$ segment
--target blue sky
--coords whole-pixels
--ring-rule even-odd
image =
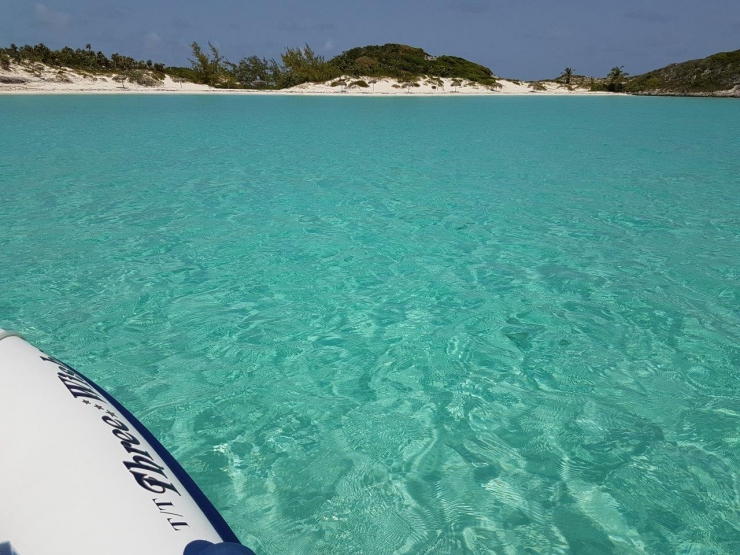
[[[556,76],[568,65],[582,74],[605,75],[612,66],[621,65],[632,74],[722,51],[740,49],[740,0],[432,0],[381,0],[358,2],[343,0],[181,0],[173,3],[156,0],[45,0],[41,2],[22,0],[5,0],[0,7],[0,41],[5,45],[43,42],[54,49],[66,45],[81,47],[88,43],[108,54],[115,52],[174,65],[188,65],[189,43],[213,41],[232,62],[251,54],[277,58],[286,46],[308,44],[328,58],[354,46],[399,42],[418,46],[435,55],[448,54],[461,56],[489,66],[497,75],[530,79]]]

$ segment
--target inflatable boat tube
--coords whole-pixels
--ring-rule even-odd
[[[134,416],[102,389],[74,369],[30,345],[19,334],[0,330],[0,555],[253,555],[252,551],[242,545],[223,518],[173,457]]]

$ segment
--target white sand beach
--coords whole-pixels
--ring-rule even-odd
[[[99,74],[66,68],[57,68],[36,64],[13,65],[9,70],[0,69],[0,94],[180,94],[224,94],[315,95],[374,96],[384,96],[509,95],[594,95],[614,93],[591,92],[585,88],[564,85],[553,81],[532,82],[504,79],[498,79],[498,87],[488,87],[470,81],[432,77],[420,79],[415,85],[406,84],[391,78],[347,77],[324,83],[307,83],[288,89],[273,91],[269,90],[221,89],[174,79],[170,75],[150,86],[120,80],[115,74]],[[358,82],[364,82],[368,87],[361,87]]]

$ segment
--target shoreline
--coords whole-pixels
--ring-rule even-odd
[[[553,81],[531,82],[498,78],[496,86],[486,86],[475,82],[450,78],[422,77],[413,84],[405,83],[393,78],[347,77],[323,83],[306,83],[288,89],[276,90],[252,89],[222,89],[194,83],[178,81],[169,76],[152,87],[129,82],[123,88],[118,74],[97,74],[65,68],[54,68],[40,64],[30,65],[17,65],[5,70],[0,70],[0,95],[104,95],[108,94],[127,95],[176,95],[180,94],[221,95],[300,96],[372,97],[426,97],[511,96],[572,96],[615,95],[608,92],[595,92],[582,87],[570,86]]]
[[[272,91],[246,90],[232,89],[209,91],[193,91],[155,90],[116,91],[91,89],[87,90],[8,90],[0,89],[0,96],[49,96],[104,95],[137,96],[149,95],[160,96],[254,96],[289,96],[353,98],[399,98],[458,98],[481,97],[520,97],[591,96],[634,96],[621,93],[597,92],[584,91],[566,94],[542,92],[509,92],[471,93],[465,94],[443,93],[349,93],[344,94],[317,92]]]

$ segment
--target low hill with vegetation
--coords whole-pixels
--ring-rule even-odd
[[[462,58],[444,55],[439,57],[431,56],[422,49],[400,44],[386,44],[381,46],[365,46],[351,49],[330,60],[328,64],[338,70],[341,74],[350,76],[387,77],[402,79],[427,76],[464,79],[483,84],[492,84],[495,80],[495,76],[489,68]]]
[[[84,49],[65,47],[56,51],[42,44],[0,48],[0,84],[18,85],[30,79],[69,83],[78,76],[94,80],[113,80],[125,87],[126,81],[144,87],[159,87],[169,78],[173,83],[195,83],[219,88],[238,89],[285,89],[308,83],[331,83],[332,86],[366,87],[382,78],[395,79],[402,88],[418,87],[420,82],[431,84],[432,88],[443,87],[442,79],[447,79],[449,86],[472,85],[494,90],[502,86],[497,76],[487,67],[456,56],[432,56],[420,48],[399,44],[372,45],[350,49],[328,61],[309,47],[287,48],[277,60],[254,56],[243,57],[238,63],[229,62],[211,42],[206,49],[194,42],[191,46],[190,67],[167,67],[161,63],[139,60],[116,53],[109,56],[87,44]],[[570,90],[587,88],[592,91],[617,92],[644,95],[740,96],[740,50],[712,55],[703,59],[675,64],[637,76],[630,76],[622,66],[613,68],[605,78],[594,78],[576,74],[574,68],[566,68],[554,82]],[[546,82],[535,82],[527,84],[532,91],[546,90]],[[28,77],[24,78],[10,70],[12,65],[19,66]],[[511,80],[517,87],[522,83],[517,80]]]
[[[706,58],[675,64],[630,78],[624,83],[624,92],[636,94],[712,96],[735,96],[740,97],[740,50],[715,54]]]
[[[455,78],[490,86],[497,82],[491,69],[461,58],[452,56],[432,56],[419,48],[398,44],[353,48],[329,60],[318,54],[309,46],[286,49],[279,60],[249,56],[234,64],[224,59],[217,48],[209,43],[208,50],[193,42],[190,76],[199,82],[215,86],[223,86],[265,89],[281,89],[293,87],[305,83],[318,83],[330,81],[342,77],[389,77],[408,82],[426,77]]]

